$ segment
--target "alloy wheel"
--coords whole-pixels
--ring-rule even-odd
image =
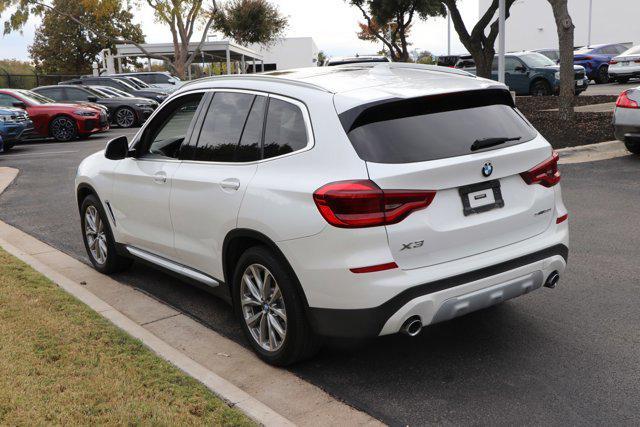
[[[103,222],[95,206],[90,205],[85,212],[85,236],[88,248],[92,256],[97,263],[101,265],[105,264],[108,254],[106,232]]]
[[[253,339],[263,349],[270,352],[276,352],[284,343],[287,332],[287,318],[284,300],[280,289],[275,278],[267,268],[259,264],[251,264],[245,270],[242,276],[240,292],[241,307],[244,320]]]
[[[117,125],[124,128],[128,128],[133,126],[135,122],[135,117],[133,111],[127,108],[120,108],[116,113],[116,118],[115,118]]]
[[[61,141],[66,141],[71,139],[75,134],[75,123],[71,119],[64,117],[59,117],[52,122],[51,129],[51,133],[54,138]]]

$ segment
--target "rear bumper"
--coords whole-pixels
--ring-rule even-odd
[[[309,313],[310,320],[317,333],[326,336],[355,337],[369,337],[397,333],[408,318],[419,316],[423,325],[431,324],[450,319],[521,295],[539,288],[553,271],[564,272],[568,257],[568,247],[562,243],[554,246],[491,266],[409,288],[377,307],[362,309],[342,309],[310,308]]]
[[[640,143],[640,138],[637,137],[640,135],[640,109],[616,108],[613,121],[615,137],[619,140],[625,142]]]
[[[629,66],[621,67],[609,66],[609,73],[610,77],[615,78],[625,78],[640,77],[640,66]]]

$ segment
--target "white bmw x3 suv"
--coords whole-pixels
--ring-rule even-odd
[[[134,258],[154,265],[224,297],[232,304],[247,338],[258,355],[272,364],[285,365],[313,355],[322,336],[365,337],[403,332],[415,336],[423,326],[447,320],[527,293],[543,286],[554,287],[565,268],[568,255],[568,220],[560,189],[557,153],[518,111],[506,86],[453,69],[401,64],[360,64],[348,66],[303,69],[266,74],[208,78],[185,85],[164,102],[130,142],[123,136],[109,142],[106,149],[85,159],[78,169],[76,184],[82,231],[89,258],[97,270],[107,274],[126,268]]]

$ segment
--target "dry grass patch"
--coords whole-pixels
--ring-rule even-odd
[[[0,249],[0,424],[7,425],[29,424],[119,424],[190,425],[197,424],[220,425],[253,425],[241,412],[228,406],[202,385],[157,356],[137,341],[120,330],[23,263]]]

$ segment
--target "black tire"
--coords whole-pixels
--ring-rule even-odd
[[[2,152],[6,153],[10,151],[14,146],[14,142],[8,143],[5,142],[3,145],[3,149]]]
[[[134,110],[128,107],[120,107],[115,111],[114,116],[113,115],[115,124],[122,128],[129,128],[134,127],[137,123],[136,115]]]
[[[51,122],[49,126],[50,136],[54,138],[57,141],[61,142],[65,142],[73,140],[77,138],[78,134],[77,126],[74,119],[68,116],[58,116]]]
[[[306,317],[305,307],[298,292],[296,278],[292,276],[285,264],[266,247],[262,246],[254,246],[244,252],[237,263],[233,277],[233,286],[232,291],[234,311],[235,311],[244,333],[252,348],[261,359],[270,364],[277,366],[286,366],[311,357],[316,354],[320,347],[322,341],[314,333]],[[241,303],[242,282],[245,272],[250,270],[250,266],[261,266],[267,269],[275,281],[275,287],[279,288],[284,304],[278,308],[284,311],[286,319],[284,327],[286,333],[279,347],[273,351],[263,348],[258,341],[252,334],[245,318],[245,309]],[[256,312],[248,312],[247,317],[265,312],[267,317],[271,312],[263,310],[261,305],[254,305],[253,308],[247,305],[246,310],[256,310]],[[266,325],[271,333],[271,328],[267,319]],[[262,327],[262,322],[254,322],[259,324],[258,328]],[[264,298],[262,302],[263,306],[268,298]]]
[[[626,84],[631,79],[628,77],[620,77],[615,79],[615,81],[619,84]]]
[[[625,145],[628,151],[634,154],[639,155],[640,155],[640,143],[637,143],[625,142]]]
[[[543,80],[537,80],[532,83],[530,91],[530,96],[547,96],[551,95],[552,91],[551,92],[551,87],[547,81]]]
[[[598,84],[605,84],[609,82],[609,78],[608,67],[606,66],[601,66],[598,70],[598,72],[595,81]]]
[[[119,272],[128,268],[132,263],[132,259],[119,255],[116,250],[115,241],[105,212],[101,204],[96,196],[91,194],[82,201],[80,210],[81,220],[81,230],[86,251],[91,262],[96,270],[104,274],[110,274]],[[87,234],[87,211],[92,208],[97,212],[99,218],[103,225],[102,231],[104,234],[104,245],[106,248],[106,255],[103,261],[98,259],[92,252]]]

